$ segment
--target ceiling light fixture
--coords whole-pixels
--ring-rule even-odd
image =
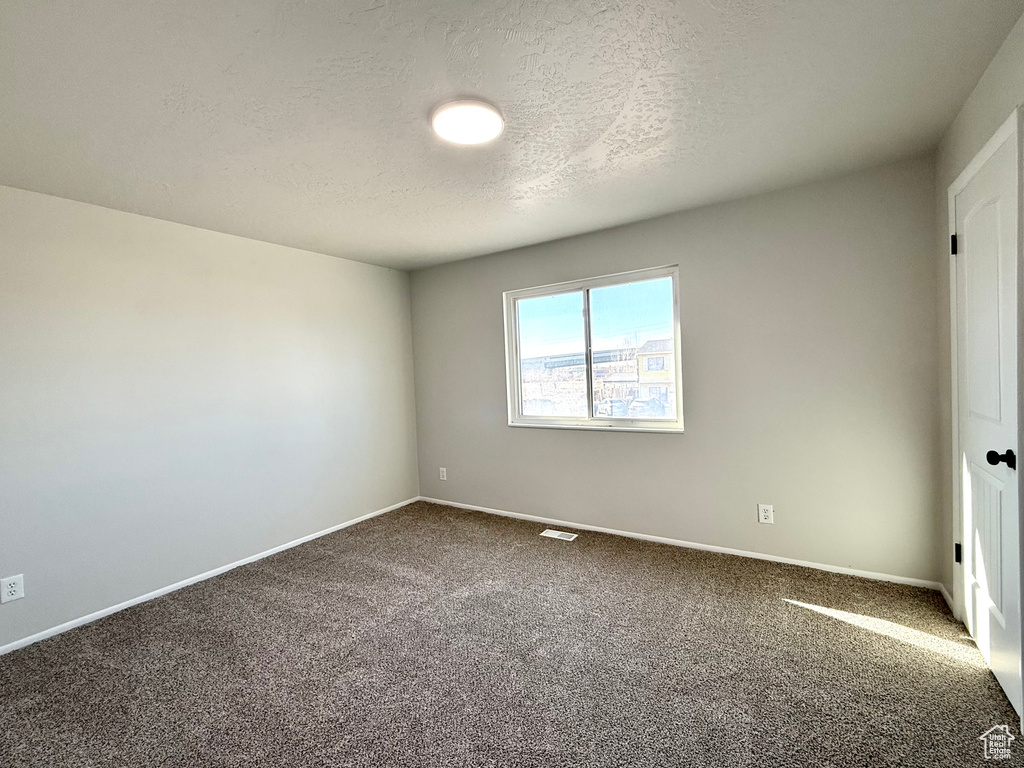
[[[439,137],[452,143],[463,145],[474,145],[486,143],[496,138],[503,132],[504,121],[500,113],[494,106],[479,100],[457,100],[445,104],[437,108],[431,116],[431,124],[434,131]]]

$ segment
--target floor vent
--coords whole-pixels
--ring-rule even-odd
[[[539,535],[546,537],[554,538],[567,541],[571,541],[577,538],[577,534],[553,530],[551,529],[546,529]]]

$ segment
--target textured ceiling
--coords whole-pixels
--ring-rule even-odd
[[[0,7],[0,183],[221,231],[383,265],[411,268],[542,241],[782,186],[931,149],[1024,9],[1024,0],[627,0],[579,1],[261,0],[5,0]],[[470,149],[442,145],[427,130],[430,110],[445,99],[480,96],[497,104],[507,118],[506,132],[495,144]]]

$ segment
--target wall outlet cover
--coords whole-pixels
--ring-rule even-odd
[[[25,597],[24,586],[24,574],[17,575],[0,579],[0,603],[5,603]]]
[[[758,504],[758,522],[764,524],[774,524],[774,514],[773,505],[767,504]]]

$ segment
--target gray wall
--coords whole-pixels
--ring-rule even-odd
[[[16,190],[0,187],[0,498],[0,576],[25,573],[27,599],[0,606],[1,645],[417,495],[408,274]]]
[[[933,159],[925,157],[793,189],[501,254],[449,264],[413,273],[412,292],[421,493],[428,497],[914,578],[937,579],[942,539],[936,497],[938,466]],[[501,291],[670,263],[680,264],[685,433],[677,435],[508,428]],[[756,522],[756,503],[775,504],[775,526]],[[438,466],[448,467],[448,482],[438,480]]]
[[[937,153],[936,170],[937,214],[936,218],[938,305],[938,332],[940,376],[939,416],[941,427],[941,440],[944,450],[941,468],[941,507],[943,538],[941,579],[952,595],[953,572],[952,543],[959,538],[953,531],[951,419],[950,330],[948,188],[1016,107],[1024,102],[1024,16],[1015,26],[944,137]]]

